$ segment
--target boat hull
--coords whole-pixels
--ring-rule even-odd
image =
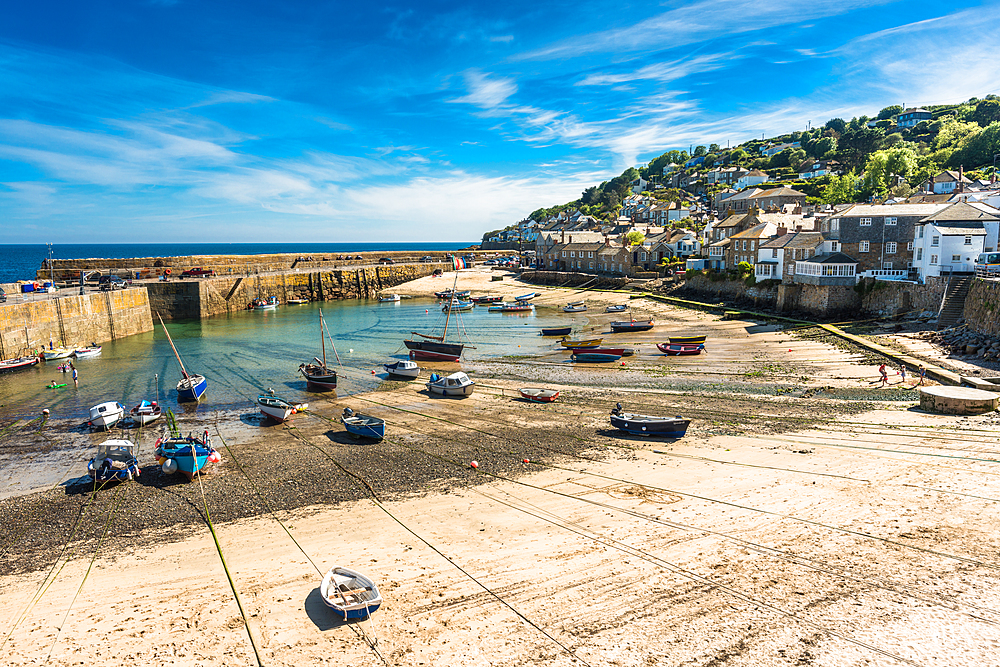
[[[600,363],[613,362],[619,360],[623,356],[619,354],[597,353],[582,351],[580,352],[575,352],[571,357],[575,362],[596,363]]]
[[[603,340],[604,339],[593,339],[577,341],[571,341],[565,340],[560,343],[564,348],[572,350],[579,349],[589,349],[599,347]]]
[[[418,379],[420,372],[420,367],[408,368],[401,368],[394,364],[385,364],[383,367],[391,379],[411,380]]]
[[[661,344],[657,344],[657,348],[666,355],[671,356],[680,356],[697,355],[701,353],[705,346],[701,344],[695,345],[687,345],[665,344],[659,343]]]
[[[154,454],[166,473],[167,460],[173,461],[176,466],[176,472],[183,474],[190,481],[213,463],[213,458],[218,459],[218,453],[208,442],[207,432],[202,441],[192,437],[171,438],[165,437],[158,440],[154,450]]]
[[[529,301],[539,295],[539,293],[531,293],[523,295],[514,297],[515,301],[522,302]]]
[[[382,441],[385,436],[385,424],[384,420],[371,418],[365,415],[356,414],[354,417],[343,417],[342,421],[348,433],[356,437]]]
[[[571,334],[572,327],[561,327],[559,328],[545,328],[541,329],[541,336],[563,336]]]
[[[54,350],[44,351],[42,353],[44,360],[48,361],[64,359],[74,355],[75,350],[71,349],[59,348]]]
[[[102,347],[101,346],[93,348],[82,348],[74,350],[74,356],[79,359],[96,357],[100,355],[102,351]]]
[[[404,344],[410,351],[410,358],[415,359],[435,361],[458,361],[464,348],[463,344],[452,344],[433,341],[425,341],[403,340]]]
[[[336,372],[315,364],[302,364],[299,369],[301,373],[307,382],[307,388],[316,391],[328,391],[336,389],[338,376]]]
[[[182,378],[178,383],[176,387],[179,401],[199,401],[207,389],[207,378],[199,375],[190,374],[188,378]]]
[[[652,329],[654,325],[652,321],[636,321],[634,322],[611,322],[611,328],[613,333],[643,331],[647,331]]]
[[[707,336],[701,335],[703,336],[691,336],[669,337],[670,344],[675,345],[692,345],[705,344]]]
[[[259,405],[260,411],[267,417],[275,421],[280,422],[286,421],[289,417],[295,413],[294,408],[280,408],[272,406]]]
[[[474,384],[467,385],[462,387],[444,387],[431,383],[427,383],[427,388],[431,394],[438,395],[445,397],[466,397],[471,396],[474,392]]]
[[[332,569],[325,575],[320,587],[320,594],[325,604],[333,610],[341,618],[345,620],[361,620],[369,618],[372,613],[379,609],[382,602],[382,597],[375,582],[368,577],[350,569],[337,567]],[[338,594],[338,586],[342,583],[351,590],[342,595]],[[361,595],[351,595],[350,591],[357,592]]]
[[[35,366],[39,363],[39,358],[35,356],[23,357],[0,361],[0,373],[17,371]]]
[[[93,407],[89,410],[90,419],[89,423],[93,428],[109,429],[120,421],[125,416],[125,408],[121,404],[114,402],[106,402]]]
[[[579,312],[583,312],[587,311],[587,306],[563,306],[563,312],[572,313]]]
[[[627,310],[627,306],[617,306],[611,305],[613,306],[607,306],[605,310],[606,313],[624,312]]]
[[[519,390],[521,397],[531,402],[544,403],[554,402],[559,396],[559,392],[560,391],[530,388],[524,388]]]
[[[136,406],[128,413],[133,422],[140,425],[145,425],[154,421],[162,415],[162,409],[158,406],[154,408],[140,408],[140,406]]]
[[[630,414],[614,415],[610,417],[612,425],[622,431],[635,435],[671,438],[679,438],[684,436],[691,420],[680,418],[661,418],[644,415]]]

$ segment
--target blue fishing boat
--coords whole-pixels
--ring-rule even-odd
[[[572,327],[558,327],[556,328],[541,328],[541,336],[566,336],[570,334]]]
[[[200,401],[200,399],[207,389],[207,378],[198,374],[191,374],[187,372],[169,333],[164,324],[161,318],[157,312],[157,316],[180,366],[182,373],[182,378],[177,384],[176,388],[179,401]]]
[[[350,619],[368,619],[372,613],[379,609],[382,599],[376,583],[370,578],[356,571],[347,568],[335,567],[326,574],[320,586],[320,594],[325,604],[334,610],[336,614],[346,621]]]
[[[520,302],[527,302],[539,295],[541,293],[533,292],[530,293],[514,297],[515,301]]]
[[[127,481],[139,476],[140,469],[136,455],[136,444],[126,440],[116,439],[109,439],[98,445],[96,454],[88,463],[88,475],[98,483],[106,483],[114,481]]]
[[[382,440],[385,435],[385,420],[375,417],[354,412],[351,408],[345,408],[342,415],[341,420],[348,432],[354,436],[377,440]]]
[[[628,413],[623,412],[622,403],[617,403],[611,414],[610,419],[613,426],[630,434],[646,436],[657,436],[667,438],[680,438],[684,436],[691,420],[680,416],[670,418]]]
[[[175,431],[167,430],[155,443],[154,454],[164,473],[169,474],[179,472],[185,475],[189,481],[211,464],[221,462],[221,457],[218,451],[212,446],[207,429],[200,438],[189,434],[186,438]]]

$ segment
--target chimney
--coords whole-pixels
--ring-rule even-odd
[[[802,225],[796,225],[795,228],[796,232],[801,232],[802,230]]]
[[[784,236],[787,232],[788,231],[787,227],[781,226],[776,229],[776,236],[779,237]]]
[[[565,243],[565,230],[561,230],[561,243]]]
[[[960,164],[959,173],[958,184],[958,188],[957,192],[962,193],[964,190],[964,166]]]
[[[569,238],[569,242],[571,245],[573,241],[572,240],[572,236],[570,236]]]

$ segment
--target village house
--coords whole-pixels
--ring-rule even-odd
[[[805,180],[812,178],[816,178],[828,175],[838,175],[842,172],[839,161],[831,160],[809,160],[802,163],[798,166],[799,178]]]
[[[750,205],[763,210],[780,209],[791,203],[801,208],[806,205],[806,195],[786,186],[760,191],[747,197]]]
[[[758,261],[758,251],[760,244],[775,236],[778,228],[774,222],[761,222],[751,215],[746,223],[752,225],[741,231],[736,233],[729,237],[730,243],[726,248],[725,258],[727,266],[734,267],[745,261],[753,266]]]
[[[776,236],[760,243],[757,262],[755,266],[755,276],[757,280],[780,280],[784,283],[789,284],[794,282],[796,261],[808,259],[820,253],[824,240],[820,232],[789,231],[788,227],[777,227]]]
[[[764,172],[757,169],[744,173],[735,180],[734,185],[737,191],[748,187],[760,185],[768,182],[771,178]]]
[[[801,147],[800,141],[795,141],[793,142],[776,144],[769,146],[762,151],[762,153],[765,157],[770,158],[787,149],[795,150]]]
[[[959,273],[974,273],[976,259],[982,252],[993,252],[996,247],[998,231],[1000,227],[1000,211],[989,212],[992,207],[962,202],[946,206],[916,222],[914,233],[912,263],[916,270],[918,281],[925,282],[928,277]]]
[[[807,259],[795,261],[795,269],[794,282],[800,284],[854,286],[857,282],[857,272],[858,262],[851,257],[841,252],[823,252]]]
[[[917,222],[949,205],[946,204],[882,204],[878,205],[854,204],[829,216],[823,223],[821,229],[827,239],[840,242],[840,251],[857,260],[859,273],[869,272],[873,276],[904,277],[912,266],[914,230]]]
[[[953,171],[945,170],[926,181],[921,185],[921,190],[934,194],[950,194],[960,190],[964,187],[971,186],[972,181],[964,176],[962,171]]]
[[[745,213],[751,209],[754,205],[749,198],[763,191],[758,188],[751,188],[736,193],[720,201],[717,210],[719,216],[724,217],[733,213]]]
[[[932,113],[925,109],[921,108],[914,108],[906,110],[897,116],[897,127],[904,128],[912,127],[925,120],[931,120],[933,117]]]

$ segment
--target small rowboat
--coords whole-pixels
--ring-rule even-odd
[[[67,358],[73,355],[75,350],[72,348],[59,347],[51,350],[42,351],[42,357],[47,361],[62,359]]]
[[[377,586],[372,579],[355,571],[346,568],[334,567],[325,575],[320,588],[321,596],[325,604],[334,610],[337,615],[345,620],[354,619],[366,619],[381,606],[382,599]]]
[[[707,338],[704,334],[700,336],[673,336],[669,337],[670,344],[675,345],[693,345],[704,344]]]
[[[532,299],[540,295],[540,293],[535,292],[513,297],[515,301],[522,302],[530,301]]]
[[[390,294],[379,297],[379,302],[399,302],[401,297],[397,294]]]
[[[445,303],[442,309],[443,312],[452,311],[461,311],[472,310],[475,306],[475,304],[471,302],[464,302],[456,300]]]
[[[573,349],[583,349],[599,347],[603,340],[603,338],[597,338],[593,339],[589,339],[576,341],[566,340],[559,341],[564,348]]]
[[[680,416],[672,418],[659,417],[647,415],[624,413],[619,402],[611,413],[611,423],[618,429],[634,435],[655,436],[670,438],[679,438],[684,436],[691,421]]]
[[[286,300],[286,304],[291,305],[303,305],[309,303],[308,299],[293,298]]]
[[[472,297],[469,299],[473,302],[479,304],[484,304],[502,302],[503,298],[502,296],[483,295],[485,296]]]
[[[308,408],[308,404],[294,404],[282,398],[271,395],[259,395],[257,399],[258,406],[263,414],[278,422],[283,422],[300,410],[304,410]]]
[[[351,408],[345,408],[342,415],[341,420],[348,432],[353,436],[379,440],[384,439],[385,431],[385,420],[377,417],[356,413]]]
[[[515,304],[504,304],[501,308],[501,312],[525,312],[533,310],[533,305],[529,303],[519,303]]]
[[[100,355],[102,351],[102,346],[95,346],[97,347],[81,348],[74,349],[74,356],[79,359],[95,357]]]
[[[178,395],[178,400],[183,401],[199,401],[201,397],[207,389],[207,380],[204,376],[196,374],[191,374],[183,378],[177,383],[176,388]]]
[[[254,310],[275,310],[279,304],[278,298],[274,296],[270,296],[265,299],[261,298],[255,299],[252,304]]]
[[[576,362],[598,363],[602,363],[618,361],[622,355],[602,352],[595,352],[591,350],[576,351],[571,355],[571,359]]]
[[[450,289],[434,293],[436,297],[443,299],[457,298],[459,299],[469,297],[471,293],[471,290],[455,291]]]
[[[569,304],[563,307],[563,312],[573,313],[574,312],[583,312],[587,311],[587,306],[581,303],[579,304]]]
[[[26,356],[24,357],[16,358],[0,361],[0,372],[5,372],[18,370],[31,367],[37,365],[40,360],[38,356]]]
[[[619,312],[623,312],[629,309],[627,305],[620,304],[618,305],[611,305],[607,306],[605,312],[610,313]]]
[[[541,328],[541,336],[568,336],[571,332],[572,327],[559,327],[557,328]]]
[[[651,330],[654,325],[653,320],[632,320],[630,321],[625,321],[611,322],[611,328],[613,333],[644,331]]]
[[[706,348],[703,344],[695,345],[680,345],[661,343],[659,343],[655,346],[666,355],[673,356],[698,355]]]
[[[553,402],[559,397],[559,391],[539,388],[521,388],[519,391],[520,395],[525,399],[532,402]]]
[[[155,402],[151,402],[144,400],[130,410],[129,415],[133,422],[141,426],[152,422],[159,418],[162,413],[162,408]]]

